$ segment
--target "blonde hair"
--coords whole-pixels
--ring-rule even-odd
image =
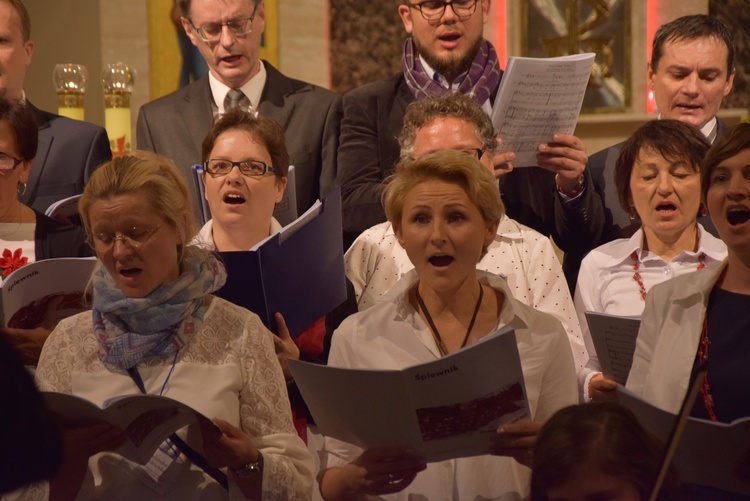
[[[116,157],[97,168],[91,176],[79,201],[79,211],[87,234],[91,235],[91,208],[95,202],[119,196],[137,193],[145,193],[154,212],[179,233],[183,250],[198,231],[187,186],[181,175],[172,161],[158,154],[142,151],[138,151],[120,157]]]
[[[484,164],[464,152],[447,150],[437,152],[417,160],[404,159],[396,166],[395,171],[388,179],[383,196],[383,202],[388,220],[395,226],[400,226],[406,196],[417,184],[432,180],[439,180],[459,185],[465,190],[469,198],[478,208],[486,222],[498,221],[503,215],[505,211],[495,179]]]

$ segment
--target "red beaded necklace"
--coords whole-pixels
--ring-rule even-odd
[[[633,280],[638,284],[639,288],[639,292],[641,300],[645,301],[647,294],[642,278],[639,272],[640,265],[637,251],[633,251],[630,256],[632,260],[634,272],[633,276]],[[705,266],[705,261],[706,257],[705,253],[701,252],[698,257],[699,263],[696,269],[698,271],[702,270]]]
[[[704,401],[704,405],[711,421],[718,421],[714,408],[714,403],[713,398],[710,392],[710,386],[708,382],[708,372],[705,372],[704,379],[701,384],[700,391]],[[710,343],[708,336],[708,320],[706,315],[704,319],[704,323],[699,344],[699,347],[697,355],[698,362],[701,363],[708,359],[708,351]]]

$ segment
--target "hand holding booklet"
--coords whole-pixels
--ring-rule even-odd
[[[292,336],[297,336],[319,319],[342,303],[346,298],[346,282],[344,266],[341,221],[341,204],[340,191],[336,190],[327,196],[322,202],[318,201],[306,212],[279,232],[270,236],[248,251],[220,252],[228,273],[227,282],[217,295],[257,314],[268,329],[276,333],[275,312],[281,312]]]
[[[514,331],[507,327],[459,351],[431,362],[397,370],[365,370],[328,367],[289,359],[294,378],[321,434],[368,449],[376,446],[399,445],[410,446],[429,461],[488,454],[489,438],[495,435],[500,425],[530,417],[522,370]]]
[[[497,151],[513,151],[516,155],[513,164],[517,167],[536,166],[537,148],[539,144],[551,142],[554,133],[574,134],[595,56],[592,52],[552,58],[509,57],[493,107],[491,118],[496,134],[503,140]]]
[[[640,318],[632,317],[623,317],[589,311],[585,312],[586,319],[603,375],[623,385],[626,384],[632,364],[638,332],[640,327]]]
[[[73,395],[53,392],[42,392],[41,394],[49,410],[69,426],[83,426],[103,422],[109,423],[125,432],[128,438],[124,445],[114,452],[134,462],[145,464],[150,460],[161,443],[176,431],[197,420],[200,414],[185,404],[163,396],[144,394],[137,394],[112,398],[105,401],[102,408],[87,400]]]

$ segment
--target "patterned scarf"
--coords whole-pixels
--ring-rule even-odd
[[[213,254],[209,254],[204,258],[183,260],[183,272],[176,279],[163,285],[144,298],[129,298],[124,295],[104,266],[99,265],[92,276],[93,290],[93,306],[92,310],[94,333],[100,345],[99,358],[103,363],[122,369],[133,367],[142,359],[159,358],[173,354],[188,342],[194,333],[198,331],[203,323],[205,310],[204,300],[206,295],[218,290],[226,282],[226,270]]]
[[[487,40],[483,40],[466,77],[459,85],[458,92],[475,97],[479,103],[483,105],[497,87],[502,74],[494,47]],[[428,76],[424,69],[411,37],[405,41],[402,57],[402,66],[407,84],[416,99],[420,100],[430,96],[437,97],[450,92]]]

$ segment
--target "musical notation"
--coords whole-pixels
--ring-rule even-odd
[[[595,55],[589,53],[548,59],[510,57],[492,113],[492,121],[497,134],[503,140],[499,151],[515,151],[514,166],[520,167],[536,165],[537,146],[541,143],[550,142],[552,134],[559,133],[572,134],[575,129]]]

